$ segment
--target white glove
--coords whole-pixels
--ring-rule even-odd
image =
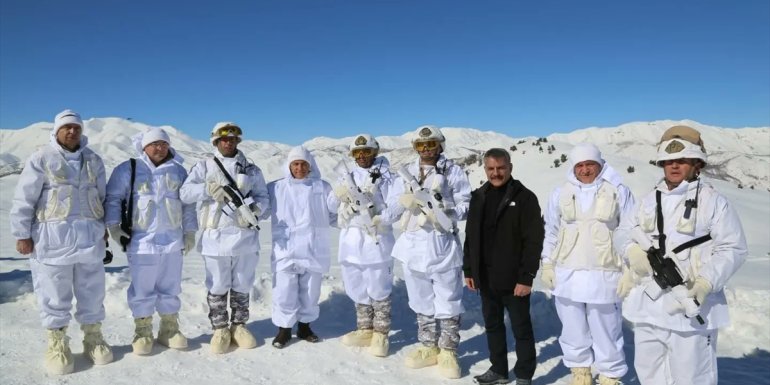
[[[374,215],[376,216],[372,217],[372,224],[375,228],[379,228],[382,222],[382,219],[380,215]]]
[[[409,210],[412,210],[418,207],[418,204],[413,193],[403,193],[399,198],[399,204],[403,206],[405,208]]]
[[[183,255],[186,255],[194,249],[196,245],[196,232],[192,231],[188,232],[185,232],[183,238],[184,242],[184,246]]]
[[[640,277],[648,276],[648,275],[652,274],[652,269],[650,265],[649,261],[647,257],[647,252],[642,249],[638,244],[634,243],[629,247],[627,252],[630,266],[631,270],[635,273]]]
[[[207,189],[209,194],[215,201],[220,202],[225,202],[227,195],[222,186],[216,183],[210,182],[207,185]]]
[[[344,199],[347,195],[347,187],[343,185],[337,185],[333,187],[333,191],[336,197],[340,200],[344,200]]]
[[[695,299],[701,305],[703,304],[706,297],[712,290],[713,286],[708,280],[700,276],[699,275],[694,282],[692,287],[688,291],[687,296]]]
[[[552,263],[544,263],[541,269],[541,281],[545,284],[548,289],[553,290],[555,286],[555,275],[554,268]]]
[[[338,210],[338,214],[339,218],[343,219],[346,223],[350,221],[350,220],[355,214],[355,213],[350,205],[346,202],[342,202],[339,207]]]
[[[121,228],[119,224],[117,224],[108,227],[108,232],[109,230],[110,235],[117,245],[121,245],[120,238],[123,237],[129,238],[129,235]]]
[[[623,269],[623,273],[618,283],[618,286],[616,290],[616,293],[620,299],[625,298],[636,285],[633,275],[633,271],[625,267]]]

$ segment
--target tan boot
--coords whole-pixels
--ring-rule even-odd
[[[461,372],[457,356],[455,350],[441,349],[437,356],[437,360],[439,372],[443,377],[451,379],[455,379],[460,378]]]
[[[210,348],[213,353],[218,354],[222,354],[228,351],[229,347],[231,343],[231,333],[229,328],[223,327],[224,328],[215,329],[210,342]]]
[[[373,330],[371,329],[358,329],[345,334],[342,338],[342,342],[344,345],[356,347],[363,347],[370,346],[372,338]]]
[[[620,378],[608,377],[607,377],[602,374],[600,374],[598,378],[599,382],[599,385],[621,385]]]
[[[437,347],[429,347],[421,344],[420,346],[410,352],[405,359],[405,364],[407,367],[416,369],[437,364],[437,359],[440,349]]]
[[[157,339],[158,343],[172,349],[186,349],[188,346],[187,338],[179,331],[178,314],[174,313],[175,314],[161,314],[160,330]]]
[[[153,346],[152,317],[145,317],[141,318],[135,318],[135,334],[132,343],[133,353],[137,355],[147,355],[151,353]]]
[[[389,348],[389,342],[387,334],[373,331],[368,351],[373,355],[377,357],[383,357],[387,356]]]
[[[94,323],[96,324],[81,325],[81,329],[84,333],[83,346],[84,355],[96,365],[103,365],[113,361],[113,354],[109,345],[104,340],[101,330],[101,323]]]
[[[45,364],[47,371],[51,374],[59,375],[72,373],[74,369],[74,360],[69,345],[69,338],[66,334],[67,326],[59,329],[47,329],[48,339],[48,348],[45,355]]]
[[[572,376],[571,380],[570,385],[592,385],[593,381],[592,382],[593,377],[592,376],[590,367],[578,367],[576,368],[571,368]]]
[[[240,348],[245,349],[251,349],[257,347],[257,342],[255,338],[251,332],[242,324],[232,324],[230,330],[233,342]]]

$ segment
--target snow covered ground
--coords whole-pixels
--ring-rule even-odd
[[[408,308],[406,290],[397,265],[393,301],[393,323],[390,355],[385,358],[372,357],[363,349],[344,347],[339,338],[356,325],[353,304],[344,293],[338,265],[333,264],[322,285],[321,316],[312,326],[323,341],[315,345],[296,340],[281,351],[269,345],[276,331],[270,320],[271,276],[269,269],[269,223],[263,223],[261,236],[262,256],[257,269],[257,280],[251,292],[251,320],[247,325],[261,343],[254,350],[233,350],[221,356],[209,353],[210,326],[207,315],[202,257],[194,253],[186,257],[182,285],[181,328],[190,340],[189,350],[175,351],[156,346],[151,356],[139,357],[130,353],[134,322],[125,300],[130,279],[124,254],[114,247],[115,259],[107,268],[105,337],[114,347],[115,363],[94,368],[82,356],[82,334],[74,320],[70,327],[71,347],[76,356],[75,373],[65,376],[47,376],[41,362],[47,341],[40,323],[27,260],[16,253],[9,229],[8,214],[18,174],[0,177],[0,384],[187,384],[448,384],[471,383],[473,375],[482,374],[489,366],[479,295],[466,290],[459,353],[463,376],[460,380],[442,380],[432,368],[414,370],[403,367],[403,357],[416,341],[415,314]],[[770,153],[767,128],[756,133],[738,130],[739,141],[722,144],[706,141],[707,148],[752,152],[740,147],[747,142],[759,148],[740,173],[732,171],[737,176],[753,175],[758,189],[738,189],[734,182],[714,181],[717,188],[728,196],[739,211],[749,244],[750,257],[730,283],[727,292],[733,324],[720,332],[718,353],[720,384],[770,384],[770,194],[762,185],[768,178],[767,157]],[[549,293],[541,288],[538,278],[532,300],[532,314],[537,342],[538,366],[535,376],[535,384],[568,384],[569,372],[560,362],[561,352],[557,339],[561,327]],[[529,137],[514,155],[514,176],[536,192],[542,204],[551,188],[562,182],[565,168],[552,168],[552,159],[586,138],[586,131],[548,136],[558,150],[553,156],[539,153]],[[660,170],[646,164],[652,154],[621,146],[608,134],[614,130],[589,129],[591,140],[598,142],[609,162],[622,172],[637,197],[646,192],[660,175]],[[453,158],[479,152],[493,145],[507,147],[518,142],[503,135],[451,128],[447,143]],[[288,145],[246,141],[242,146],[271,179],[278,176],[281,153]],[[110,169],[127,156],[115,134],[89,132],[90,125],[85,132],[103,155]],[[323,170],[329,170],[339,159],[344,140],[317,138],[305,143],[316,155]],[[2,166],[13,167],[13,162],[24,159],[35,146],[12,142],[11,130],[2,130]],[[404,148],[409,142],[403,137],[380,138],[394,165],[411,156]],[[190,154],[205,148],[205,144],[177,134],[171,137],[185,143]],[[633,363],[633,332],[627,324],[625,329],[627,362]],[[467,167],[473,187],[479,186],[484,174],[475,163]],[[40,130],[30,142],[46,143],[46,128],[33,125],[23,130]],[[632,366],[623,380],[625,384],[639,384]],[[637,169],[632,175],[622,171],[630,164]],[[515,352],[510,352],[509,361],[513,367]],[[95,123],[128,124],[103,120]],[[509,351],[514,342],[509,334]]]

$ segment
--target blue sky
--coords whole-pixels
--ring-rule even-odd
[[[770,125],[770,2],[766,0],[525,1],[389,0],[157,1],[116,1],[1,0],[0,5],[0,128],[21,128],[38,121],[50,121],[62,108],[73,108],[86,117],[126,117],[152,125],[172,125],[204,141],[216,121],[231,120],[243,126],[246,138],[297,144],[316,136],[344,137],[367,131],[375,135],[399,135],[423,124],[468,127],[501,132],[512,136],[543,135],[592,126],[612,126],[632,121],[685,118],[719,126],[734,127]]]

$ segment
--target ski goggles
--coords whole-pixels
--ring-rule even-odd
[[[365,156],[366,157],[371,156],[374,154],[374,150],[371,148],[359,148],[351,150],[351,156],[355,158],[357,158],[361,156]]]
[[[433,150],[439,147],[440,145],[439,141],[434,140],[431,140],[427,141],[421,141],[413,143],[413,147],[416,151],[420,151]]]
[[[221,137],[237,136],[241,136],[242,134],[240,127],[232,125],[227,125],[217,129],[213,134],[212,132],[212,137],[223,138]]]

